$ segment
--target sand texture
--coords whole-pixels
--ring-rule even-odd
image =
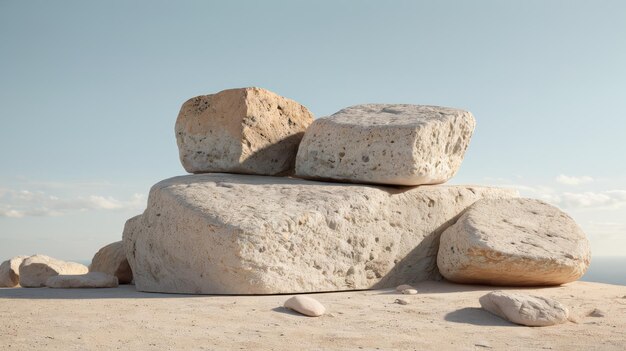
[[[329,350],[489,350],[623,350],[626,342],[626,286],[581,282],[574,282],[561,287],[514,289],[504,289],[557,299],[569,308],[576,321],[554,326],[534,328],[514,325],[480,309],[479,297],[490,291],[492,287],[464,285],[430,281],[416,284],[418,295],[402,295],[393,289],[311,294],[326,307],[326,315],[315,318],[299,315],[281,306],[292,295],[242,296],[196,296],[137,292],[132,285],[111,289],[28,289],[10,288],[0,289],[0,350],[117,350]],[[586,316],[596,308],[604,312],[605,317]],[[405,300],[408,304],[393,303],[398,299]]]

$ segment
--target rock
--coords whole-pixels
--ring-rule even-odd
[[[19,285],[19,267],[23,260],[29,256],[16,256],[0,264],[0,287],[14,287]]]
[[[546,326],[564,323],[568,320],[569,312],[567,308],[557,301],[552,299],[536,296],[524,294],[499,291],[495,291],[482,296],[479,300],[482,308],[495,315],[514,323],[529,326]]]
[[[400,283],[415,282],[436,276],[436,256],[439,233],[467,207],[478,199],[514,196],[516,191],[472,186],[425,186],[401,189],[359,185],[316,182],[291,178],[220,174],[205,174],[171,178],[154,185],[150,192],[147,209],[143,215],[128,220],[124,230],[123,239],[128,259],[133,271],[136,287],[140,291],[209,294],[268,294],[331,291],[394,287]]]
[[[58,275],[49,277],[46,281],[46,286],[50,288],[113,288],[118,286],[118,278],[109,274],[101,272],[89,272],[89,273],[77,275]]]
[[[368,104],[353,106],[342,110],[329,117],[316,119],[307,130],[298,151],[296,162],[296,175],[305,178],[330,179],[352,182],[400,185],[411,185],[434,184],[446,182],[457,172],[463,159],[475,126],[475,120],[470,112],[451,108],[432,106],[406,105]]]
[[[190,173],[223,172],[274,175],[293,169],[298,146],[306,129],[312,122],[314,117],[307,108],[292,100],[280,96],[267,90],[258,88],[242,88],[222,91],[216,94],[195,97],[184,103],[177,118],[175,129],[180,158],[183,167]]]
[[[404,284],[397,286],[396,289],[397,292],[401,292],[408,289],[414,289],[414,287],[410,285],[406,284]]]
[[[587,316],[592,317],[605,317],[607,313],[599,309],[595,308],[587,314]]]
[[[306,296],[299,295],[290,298],[284,302],[284,307],[285,307],[307,316],[314,317],[322,316],[325,312],[325,307],[318,301],[310,297]]]
[[[402,305],[407,305],[410,303],[407,300],[403,299],[395,299],[394,303]]]
[[[102,272],[116,276],[120,284],[130,284],[133,278],[132,271],[128,262],[122,241],[118,241],[110,244],[102,248],[95,254],[89,267],[89,272]]]
[[[492,346],[487,342],[483,341],[479,341],[474,344],[474,346],[484,348],[492,348]]]
[[[45,286],[47,279],[50,277],[62,274],[63,275],[83,274],[88,273],[88,268],[80,263],[68,262],[56,259],[43,255],[35,255],[24,259],[19,268],[20,284],[23,287],[41,287]]]
[[[489,199],[479,200],[467,210],[455,224],[442,233],[437,261],[440,272],[448,280],[459,283],[523,286],[550,285],[558,285],[576,280],[584,274],[590,264],[590,247],[585,235],[573,219],[555,207],[538,200],[517,198],[519,199]]]
[[[415,289],[405,289],[401,291],[402,294],[407,295],[415,295],[419,292]]]

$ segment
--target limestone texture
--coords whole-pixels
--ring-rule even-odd
[[[158,183],[151,188],[146,212],[128,220],[124,229],[123,239],[127,257],[132,268],[137,289],[141,291],[212,294],[265,294],[313,292],[392,287],[399,285],[437,277],[436,258],[440,233],[457,218],[462,211],[479,199],[517,196],[517,191],[503,189],[469,186],[423,186],[403,189],[352,184],[319,182],[283,177],[271,177],[225,174],[205,174],[171,178]]]
[[[62,274],[63,275],[83,274],[88,273],[88,268],[80,263],[68,262],[60,260],[43,255],[35,255],[24,259],[19,268],[20,284],[23,287],[44,287],[48,278],[54,276]]]
[[[518,286],[557,285],[577,280],[585,273],[590,263],[590,248],[586,236],[572,218],[557,208],[539,200],[520,198],[514,199],[486,199],[478,201],[469,208],[454,225],[444,231],[441,237],[437,261],[440,272],[448,280],[460,283]]]
[[[285,301],[284,306],[285,307],[293,310],[304,315],[312,317],[317,317],[323,315],[325,312],[325,308],[320,302],[313,298],[306,296],[299,295],[292,297]]]
[[[89,273],[77,275],[58,275],[50,277],[46,280],[46,286],[50,288],[113,288],[118,286],[118,278],[113,275],[101,272],[89,272]]]
[[[444,183],[458,171],[475,127],[475,120],[471,112],[445,107],[414,105],[367,104],[348,107],[328,117],[315,120],[307,130],[298,151],[296,162],[296,175],[303,178],[326,179],[360,183],[370,183],[411,186],[415,185]]]
[[[105,246],[102,248],[95,254],[89,267],[89,272],[102,272],[116,276],[120,284],[130,284],[133,279],[132,271],[128,262],[122,241],[118,241]]]
[[[569,309],[554,299],[525,294],[499,291],[495,291],[482,296],[479,300],[482,308],[491,313],[504,319],[517,324],[529,326],[547,326],[564,323],[568,321],[569,313]]]
[[[296,102],[261,88],[228,89],[215,94],[195,97],[184,103],[178,116],[175,126],[176,139],[178,144],[180,160],[185,170],[191,173],[222,172],[267,175],[292,172],[298,147],[305,130],[313,122],[313,116],[307,108]]]
[[[19,267],[23,260],[29,256],[17,256],[3,262],[0,266],[0,287],[14,287],[19,285]]]

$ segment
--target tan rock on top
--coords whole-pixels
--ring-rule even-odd
[[[62,274],[83,274],[88,273],[88,268],[81,264],[73,262],[68,262],[60,260],[43,255],[35,255],[24,259],[19,268],[20,280],[20,285],[23,287],[41,287],[45,286],[47,279],[50,277]]]
[[[19,285],[19,267],[23,260],[29,256],[16,256],[0,264],[0,287],[14,287]]]
[[[190,173],[223,172],[268,175],[274,175],[292,170],[298,146],[306,128],[313,122],[313,116],[307,108],[296,102],[261,88],[242,88],[226,90],[214,94],[195,97],[184,103],[177,118],[175,129],[180,158],[183,167]]]
[[[586,236],[572,218],[557,208],[539,200],[518,198],[516,199],[485,199],[477,201],[463,214],[457,222],[442,233],[437,260],[439,271],[449,281],[463,283],[521,286],[548,285],[558,285],[576,280],[584,274],[590,263],[590,248]]]
[[[98,251],[93,258],[88,270],[91,272],[101,272],[113,275],[118,278],[120,284],[130,284],[133,278],[132,271],[128,262],[122,241],[118,241],[105,246]]]
[[[443,183],[451,178],[459,168],[475,127],[475,120],[470,112],[457,109],[443,107],[399,104],[368,104],[349,107],[328,117],[317,119],[307,130],[298,151],[296,162],[296,175],[305,178],[331,179],[359,183],[372,183],[396,185],[415,185]]]

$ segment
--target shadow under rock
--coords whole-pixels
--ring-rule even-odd
[[[515,291],[527,291],[530,293],[540,290],[561,289],[566,287],[565,285],[555,286],[500,286],[465,284],[455,283],[443,279],[440,281],[425,281],[419,282],[413,285],[420,293],[434,293],[438,294],[455,293],[482,291],[486,293],[499,290],[504,291],[510,290]]]
[[[504,320],[480,308],[471,308],[463,308],[449,313],[443,318],[447,321],[457,323],[461,323],[482,326],[519,326],[515,324]]]
[[[82,288],[63,289],[51,288],[0,288],[0,299],[117,299],[121,298],[134,299],[171,298],[206,297],[211,295],[163,294],[165,293],[150,293],[137,291],[134,285],[122,285],[116,288],[100,288],[96,289]]]
[[[420,243],[403,258],[384,276],[371,289],[393,288],[401,284],[409,284],[414,286],[421,281],[436,280],[442,279],[437,266],[437,256],[439,248],[439,240],[442,233],[449,227],[457,221],[464,212],[463,211],[445,222],[432,232],[424,237]],[[407,279],[407,277],[412,277],[412,279]]]
[[[279,313],[290,315],[294,316],[299,317],[307,318],[307,316],[303,315],[283,306],[279,306],[272,309],[272,311]]]

